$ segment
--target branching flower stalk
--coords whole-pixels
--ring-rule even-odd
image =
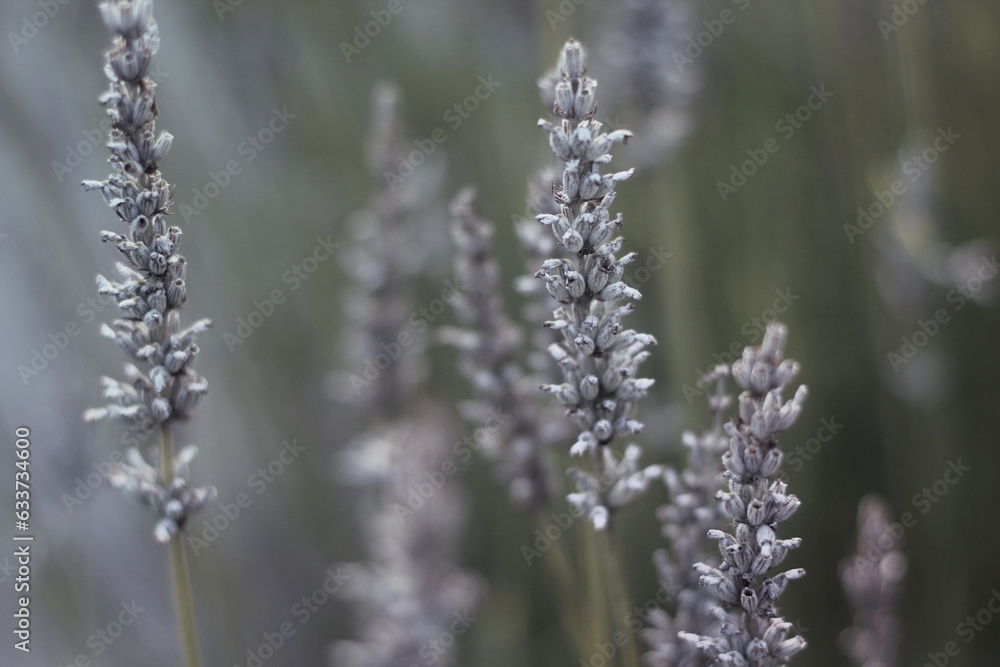
[[[148,75],[152,57],[158,51],[159,37],[151,0],[110,0],[99,5],[105,23],[116,36],[104,70],[112,84],[100,100],[113,123],[108,144],[112,154],[109,161],[115,172],[105,181],[84,181],[85,190],[100,190],[111,208],[128,227],[127,233],[101,232],[102,241],[114,243],[125,259],[116,266],[121,283],[97,276],[99,293],[114,297],[125,315],[110,326],[104,325],[101,331],[135,361],[125,365],[126,382],[103,377],[107,406],[85,412],[86,421],[108,419],[126,423],[138,433],[160,432],[160,446],[152,451],[150,465],[136,448],[128,452],[128,464],[119,466],[110,476],[112,483],[154,508],[160,518],[153,533],[160,543],[170,543],[170,560],[185,660],[189,667],[200,665],[200,660],[189,572],[181,534],[188,517],[217,496],[214,487],[188,488],[189,463],[198,450],[191,445],[174,454],[171,426],[189,418],[208,385],[191,367],[198,351],[195,338],[212,324],[203,319],[181,330],[179,310],[186,303],[185,260],[178,252],[182,230],[166,223],[172,202],[172,188],[160,175],[158,165],[172,145],[170,133],[155,134],[156,107],[153,81]]]
[[[723,429],[723,415],[732,403],[732,397],[725,393],[726,380],[729,375],[728,365],[718,365],[700,381],[700,386],[716,385],[708,401],[713,420],[711,429],[701,433],[684,432],[683,445],[688,451],[686,466],[682,470],[666,467],[663,477],[670,495],[670,503],[659,508],[656,514],[662,523],[662,533],[669,541],[669,549],[658,550],[654,555],[661,586],[674,599],[670,609],[654,609],[647,618],[653,626],[643,631],[643,637],[653,649],[643,657],[648,667],[700,667],[709,663],[708,658],[691,643],[682,639],[678,633],[711,634],[718,630],[718,619],[711,613],[715,602],[714,593],[699,585],[700,576],[694,568],[697,563],[708,560],[708,546],[707,531],[723,527],[725,512],[715,493],[722,485],[722,467],[720,458],[728,448],[729,443]]]
[[[681,637],[692,642],[715,662],[737,666],[768,667],[782,665],[807,646],[802,636],[788,637],[794,626],[780,617],[775,603],[789,581],[804,576],[805,571],[799,567],[759,580],[783,561],[789,550],[800,545],[800,538],[778,539],[776,525],[789,518],[801,504],[796,496],[788,494],[785,482],[771,480],[780,467],[783,456],[776,439],[777,433],[790,427],[798,417],[808,390],[804,385],[798,387],[792,400],[785,402],[782,397],[784,389],[799,371],[799,363],[782,357],[788,330],[783,325],[773,322],[767,328],[761,346],[745,348],[742,357],[732,365],[732,375],[743,391],[739,397],[737,417],[726,425],[730,449],[721,457],[730,490],[718,494],[732,523],[733,533],[710,529],[707,536],[718,541],[723,562],[718,568],[702,562],[696,566],[701,573],[701,584],[710,587],[721,601],[737,613],[729,614],[717,607],[715,612],[721,623],[720,638],[681,632]]]
[[[618,257],[624,238],[612,236],[623,227],[621,214],[612,219],[609,210],[615,199],[615,184],[628,178],[634,170],[601,175],[600,168],[611,161],[610,148],[632,136],[626,129],[604,133],[600,122],[593,120],[597,105],[595,81],[586,75],[583,50],[572,39],[562,48],[559,80],[554,87],[554,113],[558,118],[557,125],[541,119],[538,125],[548,133],[551,149],[564,164],[561,182],[553,185],[553,195],[560,213],[537,215],[538,222],[551,227],[557,241],[571,257],[546,259],[536,276],[544,280],[551,296],[561,305],[546,326],[563,333],[563,340],[548,347],[563,371],[564,383],[541,386],[544,391],[555,395],[581,429],[570,454],[592,456],[593,473],[574,468],[567,471],[579,490],[567,497],[570,503],[582,510],[603,538],[605,576],[613,603],[615,621],[631,639],[625,653],[627,664],[638,665],[637,651],[625,622],[630,607],[612,525],[612,516],[647,488],[649,480],[662,474],[659,466],[639,469],[640,447],[631,443],[619,458],[610,445],[618,438],[640,432],[643,424],[631,416],[635,402],[645,396],[653,380],[636,378],[637,368],[649,355],[644,348],[657,342],[650,335],[624,329],[620,321],[634,310],[634,304],[617,305],[624,300],[640,300],[641,294],[621,281],[625,266],[637,258],[637,252]]]

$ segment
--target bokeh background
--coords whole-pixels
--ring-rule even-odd
[[[409,0],[349,63],[342,48],[387,2],[157,0],[160,127],[176,137],[162,171],[186,206],[231,159],[242,168],[196,215],[177,216],[189,265],[189,318],[212,317],[216,327],[201,339],[198,367],[212,385],[208,396],[177,438],[201,446],[193,480],[216,485],[227,503],[293,438],[306,448],[192,564],[206,665],[246,665],[246,650],[289,618],[292,605],[322,584],[326,567],[364,558],[354,490],[338,483],[336,454],[367,425],[344,395],[343,374],[359,370],[344,343],[351,329],[349,261],[325,261],[293,292],[281,276],[313,251],[317,236],[354,244],[348,222],[381,186],[364,166],[371,93],[377,80],[390,79],[401,88],[406,137],[424,141],[440,126],[448,138],[414,174],[427,194],[414,220],[415,306],[432,301],[452,272],[447,202],[464,184],[478,187],[480,211],[497,224],[495,243],[509,283],[526,270],[512,222],[524,214],[527,178],[549,160],[536,81],[571,35],[584,41],[599,88],[599,120],[636,131],[635,141],[617,151],[614,165],[640,167],[618,189],[628,249],[662,248],[671,256],[645,282],[633,326],[660,339],[646,370],[658,383],[640,410],[647,461],[681,462],[680,432],[708,424],[703,399],[685,391],[720,355],[756,341],[754,318],[766,318],[780,290],[796,297],[781,319],[790,327],[789,355],[799,360],[810,395],[805,413],[781,441],[787,452],[815,436],[824,418],[843,427],[787,477],[803,508],[782,528],[804,541],[785,563],[809,571],[782,596],[782,611],[799,625],[811,645],[795,664],[848,665],[836,637],[851,621],[836,568],[853,547],[857,503],[865,493],[882,493],[897,517],[908,510],[918,517],[901,542],[909,563],[901,604],[906,664],[920,664],[951,640],[961,645],[953,664],[983,665],[1000,654],[1000,622],[986,626],[966,645],[955,626],[984,607],[1000,582],[997,525],[1000,413],[1000,281],[984,262],[1000,249],[996,177],[1000,138],[1000,6],[993,2],[770,1],[673,3],[675,22],[659,33],[631,15],[630,3]],[[106,88],[101,59],[109,40],[92,0],[9,0],[0,5],[0,313],[0,416],[3,507],[13,507],[13,429],[26,424],[32,432],[34,642],[30,657],[13,650],[9,632],[0,649],[4,664],[69,665],[82,654],[95,665],[178,665],[164,551],[151,538],[150,514],[103,484],[87,489],[88,474],[126,443],[118,426],[82,424],[80,414],[100,402],[99,376],[119,372],[122,356],[98,331],[115,309],[93,310],[94,274],[111,271],[117,254],[97,236],[118,222],[101,199],[78,184],[108,174],[97,95]],[[512,509],[489,464],[477,457],[448,483],[464,486],[469,519],[457,560],[488,583],[479,619],[447,658],[464,665],[579,664],[562,634],[544,569],[525,566],[519,547],[533,539],[534,524]],[[633,599],[648,600],[657,586],[650,553],[665,544],[653,512],[666,493],[658,486],[626,513],[622,538]],[[331,599],[266,665],[325,665],[331,643],[356,634],[350,605]],[[455,440],[472,430],[454,406],[470,394],[453,352],[427,333],[423,394],[451,416]],[[223,337],[278,287],[288,298],[243,344],[228,347]],[[501,85],[455,128],[443,114],[474,92],[482,75]],[[240,146],[269,123],[277,108],[295,116],[250,162]],[[719,187],[771,137],[779,149],[724,198]],[[133,600],[145,611],[109,646],[91,638]],[[951,460],[971,468],[923,513],[916,496],[942,478]],[[69,325],[77,333],[33,375],[19,370]],[[846,228],[887,195],[895,181],[901,193],[859,234]],[[939,308],[949,317],[930,338],[917,334]],[[13,608],[12,574],[0,577],[4,614]],[[815,86],[833,94],[817,108],[801,112]],[[949,130],[958,138],[914,162]],[[901,363],[902,337],[922,346]],[[12,535],[12,512],[4,511],[0,526]],[[518,318],[517,296],[510,288],[511,315]]]

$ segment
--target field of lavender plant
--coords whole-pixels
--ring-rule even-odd
[[[887,667],[991,664],[1000,653],[1000,543],[996,529],[1000,432],[1000,228],[993,174],[1000,149],[1000,6],[987,1],[902,0],[780,3],[761,0],[483,0],[282,0],[11,0],[0,5],[0,278],[3,282],[0,485],[0,599],[6,619],[0,664],[34,666],[404,667],[793,665]]]

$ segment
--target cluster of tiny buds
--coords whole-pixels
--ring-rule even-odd
[[[157,165],[172,145],[172,136],[165,132],[155,137],[156,104],[154,94],[155,83],[146,75],[160,42],[150,0],[112,0],[99,6],[108,28],[119,37],[107,57],[106,74],[111,82],[110,90],[99,98],[113,123],[108,144],[112,154],[109,161],[115,172],[105,181],[83,181],[85,190],[98,190],[128,229],[128,235],[105,231],[100,234],[103,241],[114,243],[124,258],[116,267],[121,283],[97,276],[98,292],[115,298],[125,317],[101,329],[130,357],[151,367],[147,375],[130,363],[126,368],[127,384],[105,377],[105,396],[114,404],[84,413],[87,420],[111,418],[147,427],[172,419],[186,419],[207,389],[207,382],[189,368],[199,351],[195,341],[212,323],[202,319],[182,331],[177,310],[187,303],[186,261],[179,253],[181,230],[165,222],[172,203],[172,188],[159,174]]]
[[[137,448],[131,448],[126,455],[129,464],[119,464],[108,474],[111,484],[156,510],[160,518],[154,530],[155,539],[161,543],[167,543],[182,529],[189,517],[217,497],[217,489],[211,486],[195,488],[188,487],[189,464],[199,450],[193,445],[188,445],[179,452],[174,462],[175,471],[168,488],[162,487],[156,468],[145,462]]]
[[[722,620],[722,639],[688,634],[682,636],[693,642],[712,659],[733,664],[746,664],[767,667],[779,664],[805,648],[806,642],[801,636],[786,638],[793,626],[779,617],[774,604],[790,580],[805,576],[805,570],[797,568],[757,581],[771,569],[781,564],[790,549],[800,546],[800,538],[777,539],[776,525],[789,518],[800,506],[800,501],[788,492],[785,483],[768,479],[777,472],[783,458],[775,437],[777,433],[789,427],[798,416],[807,393],[805,386],[800,386],[792,400],[783,402],[782,391],[800,369],[796,362],[781,358],[788,329],[777,323],[770,323],[760,347],[748,347],[732,367],[733,377],[744,390],[740,396],[736,419],[725,425],[730,447],[722,457],[730,492],[719,492],[717,496],[734,525],[733,534],[715,529],[708,531],[708,537],[717,541],[724,561],[718,568],[702,563],[696,565],[702,584],[713,589],[720,600],[744,611],[746,618],[740,628],[720,609],[717,616]]]

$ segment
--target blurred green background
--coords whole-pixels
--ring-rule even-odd
[[[447,202],[462,185],[477,186],[481,213],[497,223],[495,241],[508,283],[526,270],[511,220],[523,214],[527,177],[549,161],[536,79],[554,64],[562,42],[574,35],[590,50],[590,73],[598,78],[599,120],[636,131],[634,142],[616,151],[614,167],[640,167],[617,191],[629,250],[665,249],[670,258],[641,285],[644,296],[631,325],[660,339],[646,371],[658,380],[653,394],[640,408],[647,462],[681,462],[680,431],[708,425],[703,399],[684,391],[724,352],[760,341],[753,331],[782,292],[796,297],[781,318],[791,329],[788,355],[800,360],[810,395],[805,412],[781,443],[790,452],[816,434],[824,418],[844,426],[787,479],[803,507],[782,529],[804,541],[785,563],[809,571],[782,596],[782,612],[800,627],[811,646],[794,664],[848,665],[835,638],[851,622],[836,568],[853,547],[857,502],[869,492],[884,494],[895,515],[917,514],[902,543],[909,563],[901,605],[906,664],[921,664],[948,641],[961,642],[956,664],[986,664],[1000,653],[1000,623],[987,626],[965,645],[955,626],[984,607],[1000,581],[997,525],[1000,413],[1000,283],[986,267],[998,249],[996,163],[1000,141],[1000,4],[983,0],[956,2],[702,2],[674,29],[672,46],[655,45],[657,66],[629,71],[623,46],[646,48],[628,33],[616,43],[629,3],[411,0],[349,62],[342,48],[387,2],[156,1],[161,38],[158,127],[176,136],[162,168],[179,205],[190,205],[231,159],[242,168],[198,213],[174,218],[184,229],[190,301],[186,318],[212,317],[198,366],[212,390],[178,440],[200,445],[193,479],[218,486],[222,502],[248,489],[248,477],[294,437],[307,448],[192,565],[206,665],[246,664],[246,650],[281,625],[298,599],[318,588],[331,564],[363,558],[352,493],[335,482],[334,454],[367,425],[337,389],[336,371],[358,370],[342,345],[352,323],[343,303],[353,286],[339,260],[323,262],[294,292],[281,276],[311,253],[319,236],[350,242],[347,220],[379,187],[364,165],[371,92],[376,80],[391,79],[401,87],[407,137],[424,141],[440,126],[448,137],[412,178],[426,179],[428,199],[416,219],[414,256],[424,259],[414,306],[433,300],[450,274]],[[100,402],[98,377],[118,372],[122,357],[97,329],[114,311],[90,312],[96,272],[109,273],[117,254],[97,236],[117,223],[99,196],[84,193],[78,182],[108,175],[97,96],[107,85],[100,68],[109,40],[92,1],[8,1],[0,9],[0,176],[0,272],[3,440],[24,424],[33,434],[35,651],[25,657],[3,642],[4,664],[69,665],[81,654],[100,665],[177,665],[164,552],[152,541],[150,515],[103,484],[77,506],[64,500],[122,443],[119,427],[82,425],[81,411]],[[578,664],[562,635],[543,569],[525,565],[518,549],[533,537],[534,524],[513,510],[487,463],[477,458],[461,472],[471,512],[460,564],[481,572],[491,587],[479,620],[460,641],[459,665]],[[653,511],[666,495],[658,486],[624,515],[623,541],[633,599],[648,600],[657,588],[650,553],[664,544]],[[266,664],[325,665],[328,645],[354,632],[349,606],[331,600]],[[456,354],[428,339],[426,393],[450,409],[470,391],[455,369]],[[231,352],[223,338],[277,287],[289,298]],[[99,656],[91,637],[133,599],[146,611]],[[686,129],[659,154],[640,132],[663,107]],[[18,370],[72,322],[81,329],[35,376]],[[474,92],[482,75],[501,85],[456,127],[444,115]],[[917,497],[958,460],[971,469],[923,512]],[[249,161],[244,142],[268,125],[277,108],[291,114],[287,126]],[[683,69],[673,98],[643,97]],[[921,324],[943,308],[948,317],[933,336],[920,337]],[[741,168],[754,174],[723,198],[719,187]],[[688,36],[703,47],[682,69],[671,57],[689,47]],[[874,213],[871,226],[855,234],[860,208]],[[3,607],[13,606],[11,575],[3,575]],[[833,95],[804,112],[814,87]],[[5,506],[13,504],[12,474],[3,473]],[[12,447],[3,448],[4,471],[13,471]],[[778,149],[755,166],[769,138]],[[455,439],[473,429],[456,418]],[[953,140],[932,149],[939,129]],[[511,287],[510,315],[520,312]]]

